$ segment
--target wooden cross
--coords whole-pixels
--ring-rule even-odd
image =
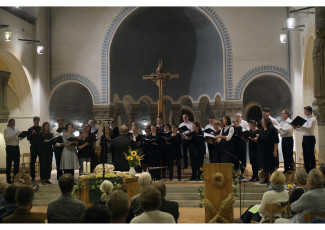
[[[162,120],[164,124],[165,121],[165,107],[163,99],[164,93],[163,94],[163,89],[167,81],[173,78],[179,78],[179,74],[171,74],[168,72],[163,68],[162,60],[161,58],[158,62],[158,66],[155,73],[153,73],[150,75],[143,75],[143,79],[149,79],[155,82],[159,89],[158,108],[158,118],[159,116]]]

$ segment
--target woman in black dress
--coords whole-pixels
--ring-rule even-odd
[[[53,138],[53,134],[50,131],[50,127],[48,122],[43,122],[42,127],[39,135],[40,135],[42,141],[40,147],[40,175],[41,180],[43,185],[46,184],[52,184],[49,180],[51,176],[52,167],[53,149],[53,141],[49,140]]]
[[[77,152],[79,164],[79,175],[87,174],[86,173],[86,168],[83,167],[83,162],[87,162],[86,164],[89,162],[91,162],[91,150],[92,146],[89,144],[88,139],[88,134],[87,132],[83,132],[79,141],[78,142],[77,146],[78,154]]]
[[[169,173],[169,180],[172,181],[173,179],[173,171],[174,161],[176,161],[178,180],[179,181],[181,181],[181,166],[180,159],[182,158],[181,147],[182,139],[181,134],[177,133],[178,129],[178,125],[173,124],[172,127],[172,132],[168,138],[166,140],[166,155],[168,163]]]
[[[264,183],[263,184],[269,183],[269,179],[270,175],[273,171],[275,171],[279,164],[278,153],[277,154],[279,139],[277,131],[274,127],[271,120],[267,117],[263,117],[261,123],[263,128],[257,139],[258,147],[258,153],[259,161],[260,165],[264,172],[265,176],[265,180],[260,183]]]
[[[142,170],[144,172],[146,172],[148,167],[148,163],[147,159],[148,153],[149,143],[145,141],[146,138],[147,140],[151,131],[151,129],[150,125],[146,125],[144,129],[145,130],[145,134],[142,136],[142,140],[141,147],[143,150],[143,159],[141,160]]]
[[[199,168],[203,166],[203,160],[205,153],[205,147],[204,136],[200,126],[200,122],[194,122],[193,125],[193,131],[186,136],[186,138],[189,142],[189,143],[190,148],[189,149],[191,166],[192,170],[192,175],[190,179],[191,180],[195,180],[200,181],[201,172]]]
[[[246,154],[246,150],[243,146],[243,141],[241,138],[242,131],[242,127],[239,125],[239,121],[236,119],[234,119],[233,122],[234,133],[232,138],[233,146],[233,155],[237,157],[236,158],[240,159],[243,163],[243,164],[245,163],[241,160],[242,156]],[[240,167],[241,173],[241,178],[244,171],[243,167],[241,166],[240,165],[238,160],[234,158],[232,158],[232,162],[234,165],[235,171],[237,171]]]
[[[139,134],[139,130],[135,125],[132,129],[132,133],[130,135],[131,140],[132,140],[129,145],[132,151],[135,150],[139,151],[142,147],[142,142],[143,136]],[[142,166],[139,166],[135,167],[136,172],[141,173],[142,171]]]
[[[111,137],[112,135],[111,130],[109,126],[104,126],[103,133],[105,133],[101,136],[100,141],[101,151],[101,155],[100,159],[101,163],[105,162],[103,163],[113,164],[112,159],[112,155],[109,149],[111,142]]]
[[[151,128],[151,132],[148,136],[148,153],[147,157],[149,169],[149,173],[151,174],[152,180],[156,181],[161,179],[161,168],[162,148],[162,138],[161,136],[157,134],[156,125],[152,123]]]
[[[251,120],[247,123],[249,123],[250,131],[252,133],[252,137],[248,137],[249,143],[249,152],[250,164],[252,165],[252,169],[253,173],[252,178],[248,181],[253,182],[258,182],[259,180],[258,173],[259,167],[258,169],[257,158],[257,139],[256,135],[259,134],[260,130],[257,128],[257,124],[255,120]],[[254,136],[256,137],[253,137]]]
[[[223,127],[220,134],[216,136],[216,139],[220,139],[218,141],[220,142],[221,148],[221,163],[232,163],[232,159],[231,154],[233,154],[233,145],[232,140],[231,142],[234,133],[234,129],[232,125],[231,124],[231,120],[229,116],[224,116],[222,120]]]

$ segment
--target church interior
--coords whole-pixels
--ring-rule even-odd
[[[73,7],[0,7],[0,174],[5,178],[6,158],[6,149],[4,134],[9,119],[15,119],[15,127],[21,131],[26,130],[33,125],[33,117],[40,116],[40,124],[48,120],[51,130],[59,117],[72,124],[75,131],[81,132],[89,120],[93,120],[99,136],[103,134],[102,127],[113,119],[118,128],[125,124],[130,128],[133,121],[143,133],[146,125],[155,124],[160,110],[165,125],[183,123],[182,114],[187,113],[191,122],[199,122],[203,128],[208,125],[210,116],[220,121],[226,114],[232,118],[238,113],[242,113],[243,120],[261,120],[263,108],[270,107],[270,115],[281,123],[281,111],[288,110],[292,119],[298,116],[304,117],[304,107],[311,106],[317,121],[315,131],[318,166],[325,164],[325,119],[324,44],[325,36],[325,7],[319,7],[184,7]],[[190,223],[193,214],[198,213],[199,219],[195,223],[204,223],[204,209],[199,209],[197,196],[195,201],[185,201],[182,207],[183,223]],[[155,74],[159,59],[168,74],[178,76],[163,82],[158,88],[158,83],[142,76]],[[293,131],[295,163],[303,163],[302,132]],[[245,209],[261,198],[253,198],[268,188],[246,186]],[[19,144],[21,154],[30,152],[30,143],[25,138]],[[186,187],[183,180],[180,184],[168,182],[167,191],[177,195],[172,187]],[[242,204],[236,201],[234,208],[235,219],[242,215]],[[46,201],[32,207],[38,212],[46,211]],[[193,194],[202,183],[194,181],[189,187]],[[288,19],[294,19],[294,25],[288,25]],[[51,181],[56,176],[53,169]],[[248,166],[246,174],[252,173]],[[174,198],[170,199],[182,200],[186,198]],[[52,185],[57,185],[56,179]]]

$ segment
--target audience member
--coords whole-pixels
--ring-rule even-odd
[[[140,194],[136,194],[138,195],[133,196],[131,200],[131,204],[128,215],[126,219],[126,223],[130,223],[130,222],[134,217],[139,215],[143,213],[144,211],[141,205],[140,200]],[[151,185],[152,181],[151,173],[145,172],[139,176],[138,182],[139,190],[140,192]]]
[[[74,185],[74,177],[70,174],[63,174],[59,179],[59,186],[61,190],[62,195],[58,198],[50,202],[48,206],[47,213],[48,223],[81,223],[81,216],[86,209],[85,203],[81,201],[72,197],[72,193]]]
[[[30,211],[33,205],[34,191],[32,187],[27,185],[22,185],[24,186],[19,186],[19,187],[16,192],[15,198],[18,205],[18,208],[10,215],[4,218],[3,218],[2,222],[5,223],[45,223],[45,221],[39,218],[32,215]]]
[[[19,187],[19,185],[15,184],[10,184],[7,188],[5,193],[4,196],[5,204],[4,206],[0,208],[0,222],[2,222],[2,219],[7,216],[13,213],[18,207],[17,202],[16,204],[15,196],[16,192]]]
[[[1,178],[0,181],[0,208],[4,206],[5,204],[4,195],[7,188],[7,184],[5,179]]]
[[[290,195],[289,200],[290,204],[291,204],[299,199],[306,190],[307,178],[307,174],[304,169],[297,169],[295,174],[294,177],[294,182],[296,187],[293,189]]]
[[[100,187],[100,191],[102,192],[101,196],[101,200],[95,202],[95,204],[101,204],[106,205],[106,203],[108,199],[110,193],[111,193],[113,186],[113,185],[110,181],[106,180],[105,180],[101,183]]]
[[[162,182],[156,182],[152,185],[160,191],[162,200],[162,202],[161,206],[159,210],[170,214],[173,216],[176,223],[179,217],[179,206],[177,202],[173,201],[169,201],[165,199],[166,195],[166,185]]]
[[[129,209],[129,202],[128,195],[124,192],[120,190],[115,190],[117,191],[113,191],[109,196],[107,203],[107,207],[111,210],[112,214],[112,223],[125,223],[126,217],[128,213]]]
[[[311,221],[310,223],[325,223],[325,218],[321,217],[314,217]]]
[[[310,213],[325,213],[325,188],[323,188],[324,182],[324,177],[322,173],[319,169],[312,169],[309,173],[307,177],[307,186],[310,190],[303,194],[300,199],[295,202],[291,204],[291,210],[297,213],[291,219],[287,219],[281,218],[275,221],[278,223],[304,223],[304,215]]]
[[[321,165],[319,168],[319,170],[323,173],[324,179],[325,177],[325,166]],[[324,188],[325,186],[325,179],[324,181]]]
[[[132,219],[131,223],[175,223],[174,217],[170,214],[158,210],[161,206],[162,202],[161,194],[158,189],[157,190],[154,186],[150,186],[141,191],[140,197],[140,201],[142,206],[144,210],[144,213]]]
[[[83,223],[111,223],[112,216],[112,212],[110,210],[106,205],[96,204],[95,205],[88,207],[85,212],[82,216]]]
[[[126,193],[127,193],[127,188],[122,184],[118,184],[114,186],[111,192],[115,191],[120,190]]]

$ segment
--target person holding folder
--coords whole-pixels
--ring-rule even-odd
[[[280,126],[279,133],[282,139],[281,146],[283,155],[284,163],[284,169],[286,169],[282,172],[285,173],[291,170],[293,170],[293,128],[291,124],[292,120],[289,117],[289,111],[284,109],[281,113],[281,114],[283,121],[280,122]]]
[[[184,164],[183,168],[186,169],[188,168],[188,158],[187,154],[189,146],[189,144],[187,140],[186,139],[186,134],[190,133],[192,130],[193,122],[189,121],[189,118],[187,114],[183,114],[183,116],[182,117],[184,122],[183,122],[179,125],[179,129],[182,136],[182,146],[183,156]],[[183,132],[181,128],[183,127],[186,126],[188,130]]]
[[[39,151],[40,155],[39,154],[40,166],[40,177],[43,185],[52,183],[49,180],[51,176],[52,167],[53,149],[54,142],[53,135],[50,131],[50,127],[48,122],[44,122],[42,125],[41,132],[40,130],[41,143],[39,147]]]
[[[306,121],[303,125],[301,124],[294,125],[294,128],[299,131],[302,131],[303,139],[302,145],[303,149],[303,152],[304,164],[307,174],[309,173],[311,169],[315,168],[316,165],[314,152],[315,150],[315,146],[316,140],[314,134],[314,132],[316,124],[316,118],[312,113],[312,108],[311,106],[308,106],[304,107],[304,113],[306,117]]]
[[[35,165],[37,157],[39,157],[40,153],[39,151],[39,147],[41,143],[41,139],[39,133],[41,129],[40,125],[39,127],[40,117],[35,116],[34,118],[33,116],[33,121],[34,125],[28,129],[29,134],[27,137],[27,138],[30,143],[30,152],[31,156],[30,163],[30,172],[32,180],[33,181],[35,181]]]

